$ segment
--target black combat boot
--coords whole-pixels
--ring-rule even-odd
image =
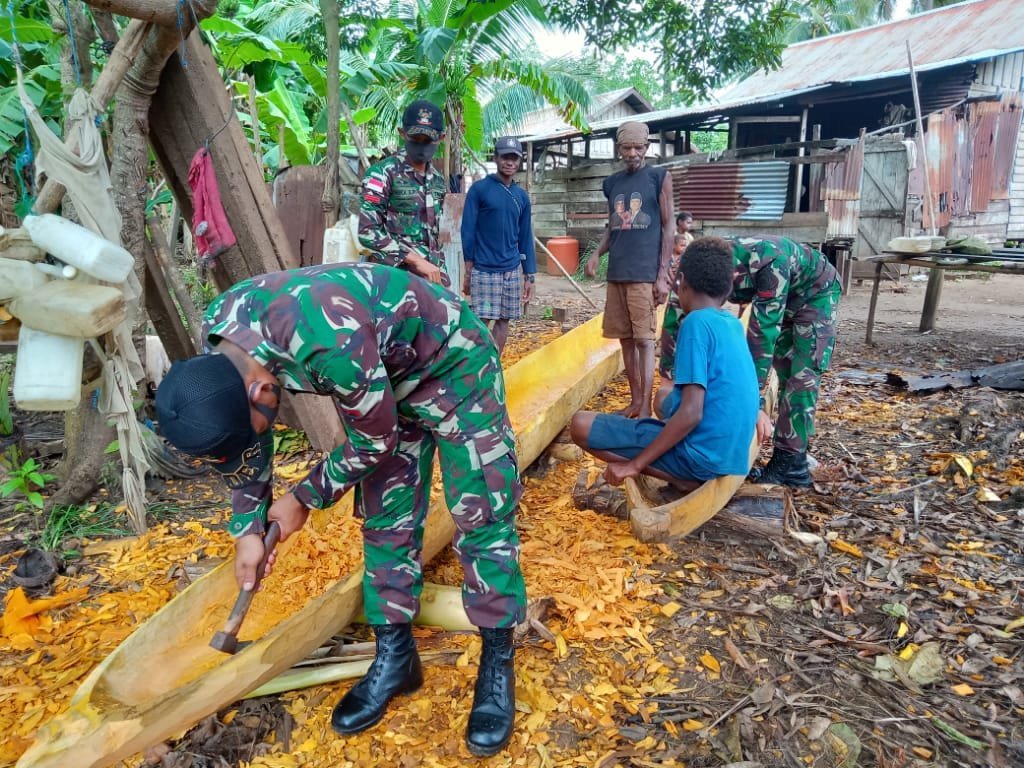
[[[381,720],[391,699],[396,696],[417,690],[423,683],[422,668],[412,634],[411,624],[373,625],[376,642],[376,656],[366,676],[350,689],[335,708],[332,714],[332,729],[341,734],[350,734],[360,732],[374,725]]]
[[[749,476],[754,483],[783,485],[795,487],[811,487],[812,479],[808,468],[807,455],[805,451],[795,452],[789,452],[775,447],[772,457],[764,467],[754,469]]]
[[[513,628],[480,628],[483,644],[473,703],[469,718],[466,735],[467,747],[472,754],[482,757],[494,755],[506,746],[512,735],[515,714],[514,693],[515,694]]]

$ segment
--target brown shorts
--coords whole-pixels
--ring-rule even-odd
[[[654,283],[608,283],[603,324],[603,335],[607,338],[644,340],[655,340],[657,320],[656,315],[657,306],[654,299]]]

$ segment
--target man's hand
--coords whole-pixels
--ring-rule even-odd
[[[625,479],[639,476],[641,472],[632,461],[628,462],[610,462],[607,467],[604,473],[604,478],[607,483],[617,486],[622,484]]]
[[[436,266],[427,259],[414,253],[410,252],[405,255],[405,262],[414,273],[433,283],[441,284],[442,280],[440,267]]]
[[[523,304],[527,304],[533,299],[535,288],[535,282],[524,278],[522,300]]]
[[[471,293],[471,276],[473,265],[470,261],[464,264],[463,275],[463,281],[462,290],[464,295],[469,296]]]
[[[268,521],[276,521],[281,529],[281,542],[285,541],[288,537],[302,528],[308,517],[308,509],[295,497],[293,493],[289,492],[273,503],[268,512]]]
[[[247,591],[253,590],[256,585],[256,574],[257,568],[264,556],[265,550],[262,535],[253,533],[238,537],[235,541],[235,572],[236,580],[240,588]],[[268,561],[267,572],[271,569]]]
[[[669,281],[666,275],[659,276],[654,285],[654,296],[655,304],[659,306],[665,302],[668,296],[669,288]]]
[[[588,259],[585,265],[584,272],[587,277],[595,277],[596,275],[600,260],[600,254],[595,251]]]
[[[759,444],[767,444],[771,439],[774,431],[772,420],[764,410],[760,410],[757,417],[756,426],[756,433]]]

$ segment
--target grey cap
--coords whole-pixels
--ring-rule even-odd
[[[495,154],[499,156],[505,154],[516,154],[523,158],[524,152],[521,142],[515,136],[505,136],[497,139],[495,146]]]

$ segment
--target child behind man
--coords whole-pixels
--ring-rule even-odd
[[[569,430],[574,441],[586,451],[608,463],[604,480],[617,486],[626,478],[647,474],[686,489],[715,477],[729,474],[746,475],[749,470],[749,450],[759,410],[759,393],[757,379],[742,325],[736,317],[722,307],[732,288],[733,274],[732,246],[721,238],[699,238],[688,247],[681,258],[675,289],[685,316],[679,332],[673,382],[662,387],[656,400],[667,422],[654,419],[635,419],[580,410],[573,416]]]

